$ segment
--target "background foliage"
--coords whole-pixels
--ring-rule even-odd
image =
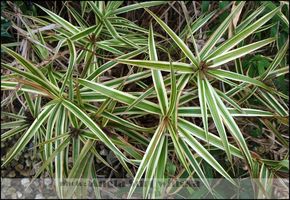
[[[44,175],[45,170],[54,180],[59,198],[84,197],[88,191],[81,191],[77,187],[70,190],[60,185],[61,180],[102,177],[111,178],[132,177],[134,181],[126,197],[134,197],[135,185],[144,177],[156,188],[150,191],[150,184],[145,185],[142,192],[144,198],[156,198],[192,196],[199,198],[205,196],[219,198],[224,197],[223,190],[213,185],[207,178],[225,178],[231,185],[236,185],[235,178],[249,177],[259,180],[256,189],[257,197],[278,196],[273,179],[278,181],[289,176],[288,140],[289,118],[289,64],[288,60],[289,26],[289,3],[284,1],[276,2],[230,2],[226,1],[176,2],[156,1],[152,2],[90,1],[75,2],[71,1],[37,2],[1,2],[1,92],[1,144],[12,139],[18,139],[10,148],[5,148],[2,160],[2,169],[24,151],[40,152],[37,160],[42,166],[34,173],[34,178]],[[191,180],[199,178],[203,184],[201,188],[183,190],[159,183],[157,180],[170,180],[172,185],[179,177]],[[95,198],[101,196],[95,181]]]

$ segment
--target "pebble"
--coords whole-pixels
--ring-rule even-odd
[[[7,171],[5,170],[1,170],[1,177],[6,177],[6,175]]]
[[[24,191],[26,194],[30,194],[34,191],[30,188],[32,187],[26,187]]]
[[[6,192],[6,195],[11,195],[16,193],[16,189],[12,187],[10,187],[6,190],[5,194]]]
[[[44,199],[45,197],[41,194],[37,194],[35,197],[35,199]]]
[[[19,171],[20,174],[25,177],[29,177],[30,175],[30,171],[24,170]]]
[[[7,177],[12,178],[16,176],[16,175],[15,171],[11,171],[10,173],[9,171],[9,175],[8,173]]]
[[[15,193],[11,194],[11,199],[17,199],[17,195],[18,194]]]
[[[90,185],[88,188],[88,192],[90,193],[93,192],[93,189]]]
[[[31,181],[27,178],[24,178],[21,180],[21,184],[25,187],[29,186],[30,182]]]
[[[220,38],[217,42],[218,43],[224,42],[226,40],[224,38]]]
[[[49,185],[53,182],[52,181],[50,178],[45,178],[44,181],[44,185],[48,186]]]
[[[25,159],[26,166],[30,167],[31,165],[31,161],[27,159],[26,161]]]
[[[30,157],[29,153],[25,153],[24,156],[24,158],[29,158]]]
[[[17,164],[19,165],[16,165],[15,169],[17,169],[15,170],[19,172],[23,170],[24,166],[22,164]]]
[[[1,187],[5,186],[8,187],[11,185],[11,179],[7,178],[3,178],[1,181]]]
[[[17,191],[16,194],[18,198],[21,198],[23,196],[21,192]]]
[[[58,199],[58,197],[56,196],[51,196],[47,197],[47,199]]]
[[[114,152],[110,151],[107,157],[107,161],[110,165],[111,164],[116,160],[117,160],[117,159],[113,153]]]
[[[34,184],[37,188],[39,185],[40,185],[38,181],[36,180],[35,179]]]
[[[14,161],[12,164],[12,166],[16,166],[19,161],[20,157],[20,154],[19,154],[15,156],[13,161]]]
[[[3,195],[6,195],[6,190],[7,192],[8,187],[1,185],[1,197],[3,193]],[[3,199],[2,196],[1,199]]]
[[[106,149],[102,149],[100,152],[100,155],[103,156],[107,156],[108,155],[108,151]]]

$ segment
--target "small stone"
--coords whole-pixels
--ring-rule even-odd
[[[89,193],[93,192],[93,188],[90,186],[89,188],[88,186],[88,191]]]
[[[44,185],[48,186],[49,185],[53,182],[52,181],[50,178],[45,178],[44,181]]]
[[[25,153],[24,156],[24,158],[29,158],[30,155],[27,153]]]
[[[68,158],[68,162],[69,164],[73,163],[73,158],[71,157]]]
[[[27,194],[30,194],[34,191],[30,188],[32,187],[26,187],[24,191],[26,195]]]
[[[24,167],[22,164],[18,164],[18,166],[17,164],[15,168],[16,170],[16,171],[20,172]]]
[[[105,156],[109,155],[108,154],[108,151],[106,149],[102,149],[100,152],[100,155]]]
[[[29,186],[30,182],[31,181],[27,178],[24,178],[21,180],[21,184],[25,187]]]
[[[35,199],[44,199],[44,196],[41,194],[37,194],[35,197]]]
[[[34,184],[37,188],[39,186],[39,182],[36,180],[35,179]]]
[[[16,194],[18,198],[21,198],[23,196],[21,192],[17,191]]]
[[[6,177],[6,175],[7,171],[5,170],[1,170],[1,177]]]
[[[15,163],[14,166],[17,165],[18,161],[19,163],[20,158],[20,154],[18,154],[17,156],[16,154],[14,161],[15,159]]]
[[[17,199],[17,195],[18,194],[15,193],[11,194],[11,199]]]
[[[29,150],[30,149],[33,148],[33,143],[31,141],[28,145]]]
[[[16,176],[16,175],[15,171],[11,171],[7,176],[7,177],[12,178]]]
[[[47,199],[58,199],[58,197],[56,196],[51,196],[47,197]]]
[[[107,157],[107,160],[109,164],[112,164],[116,159],[117,161],[117,159],[113,153],[114,152],[110,151]]]
[[[7,196],[10,195],[15,194],[16,193],[16,189],[12,187],[10,187],[6,190],[6,194]]]
[[[1,188],[5,186],[8,187],[11,185],[11,179],[7,178],[3,178],[1,181]]]
[[[29,177],[30,176],[30,172],[26,170],[22,170],[19,172],[22,176],[27,177]]]
[[[27,159],[26,161],[25,159],[26,166],[30,167],[31,165],[31,161]]]
[[[224,38],[220,38],[217,42],[218,43],[224,42],[226,40]]]

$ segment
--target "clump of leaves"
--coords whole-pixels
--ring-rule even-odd
[[[11,38],[11,36],[8,31],[8,30],[11,26],[11,24],[8,19],[7,19],[2,15],[3,11],[6,7],[6,3],[5,1],[1,1],[1,43],[5,42],[4,41],[4,39]],[[2,49],[1,52],[2,54]]]
[[[102,158],[94,144],[100,142],[115,155],[121,165],[134,180],[127,195],[128,199],[134,196],[136,188],[142,177],[146,179],[142,194],[144,198],[161,198],[187,195],[191,196],[197,191],[206,191],[210,197],[220,197],[224,195],[207,178],[222,177],[234,186],[238,185],[235,179],[246,175],[258,181],[257,197],[271,197],[271,181],[273,176],[277,177],[288,170],[288,150],[278,159],[269,158],[259,154],[248,140],[255,140],[244,126],[248,117],[257,119],[264,124],[262,137],[272,140],[274,146],[279,149],[288,148],[287,135],[288,121],[288,96],[271,84],[276,78],[287,75],[289,71],[287,58],[288,52],[288,40],[281,46],[277,45],[277,37],[256,38],[258,33],[266,31],[273,27],[270,22],[275,19],[278,24],[281,20],[289,26],[288,21],[281,9],[290,5],[277,6],[268,2],[260,3],[256,9],[250,9],[246,2],[233,2],[222,6],[229,13],[213,31],[209,37],[203,32],[208,22],[220,12],[203,13],[194,20],[189,14],[190,2],[177,2],[180,7],[179,14],[183,13],[185,20],[179,35],[161,18],[147,8],[153,6],[166,7],[169,3],[160,1],[139,3],[127,5],[120,1],[100,2],[83,1],[76,5],[76,2],[67,2],[63,4],[68,16],[64,16],[38,5],[41,10],[47,13],[46,18],[21,16],[24,27],[15,27],[23,36],[27,42],[21,45],[18,52],[1,45],[8,56],[2,63],[4,74],[1,78],[1,88],[5,91],[16,91],[11,99],[22,98],[24,103],[36,117],[28,127],[18,116],[12,116],[16,122],[3,122],[4,127],[11,130],[1,135],[2,141],[15,134],[23,134],[19,140],[6,156],[2,165],[4,166],[20,153],[32,138],[37,137],[41,145],[34,144],[42,151],[43,164],[34,177],[38,177],[44,170],[48,170],[51,176],[56,178],[56,189],[60,198],[82,197],[75,186],[69,190],[60,184],[62,180],[74,178],[79,181],[97,177],[95,159],[101,161],[104,166],[115,167]],[[149,29],[143,28],[123,16],[138,9],[145,11],[157,24],[150,22]],[[202,183],[202,189],[187,188],[185,194],[181,187],[171,187],[178,178],[189,180],[199,179]],[[258,67],[254,57],[256,51],[267,60],[258,72],[250,75],[250,68]],[[158,119],[158,124],[142,124],[142,119],[153,114]],[[200,10],[207,11],[209,6],[203,3],[198,5]],[[250,55],[252,67],[244,67],[248,62],[245,57]],[[101,196],[96,183],[94,189],[97,199]],[[206,38],[202,45],[198,46],[197,38]],[[166,35],[159,34],[153,31],[162,28]],[[68,167],[69,155],[73,161],[72,169]],[[119,72],[117,78],[112,75],[112,68]],[[44,104],[40,103],[44,97],[51,100]],[[223,158],[223,163],[217,160],[218,156]],[[2,107],[8,105],[4,98]],[[170,179],[170,185],[163,184]],[[258,126],[252,121],[253,128]],[[177,52],[170,56],[169,52]],[[240,174],[241,168],[246,169]],[[21,116],[24,110],[19,110]]]

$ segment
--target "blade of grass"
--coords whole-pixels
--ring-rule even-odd
[[[126,160],[128,160],[124,154],[114,145],[110,139],[99,127],[90,117],[75,105],[72,103],[66,100],[63,100],[62,103],[65,107],[79,119],[91,130],[94,135],[98,138],[109,148],[117,155],[118,155]]]
[[[196,70],[198,67],[197,60],[196,58],[188,47],[181,39],[178,35],[176,35],[172,29],[164,22],[152,12],[149,10],[145,8],[145,9],[159,24],[173,40],[179,47],[189,60],[191,61],[193,70]]]
[[[160,104],[160,108],[163,115],[165,115],[168,109],[168,101],[167,94],[162,75],[160,71],[152,69],[151,71],[152,73],[152,77],[156,92],[158,100]],[[155,45],[153,29],[152,24],[150,24],[149,33],[149,41],[148,39],[149,52],[150,60],[154,61],[158,61],[158,58]]]
[[[269,38],[264,40],[263,40],[247,45],[225,53],[221,54],[217,54],[217,56],[207,59],[207,62],[213,62],[207,67],[212,68],[217,66],[221,66],[221,65],[233,60],[234,60],[250,53],[258,49],[275,41],[275,38]]]
[[[34,121],[27,131],[26,132],[17,142],[14,146],[8,153],[5,158],[5,160],[1,166],[3,167],[4,166],[12,160],[28,143],[36,133],[39,128],[44,122],[48,117],[54,106],[55,105],[48,105],[50,106],[46,106],[44,109]],[[2,129],[2,126],[1,127]]]
[[[208,55],[215,45],[225,32],[235,16],[237,14],[241,11],[245,3],[246,2],[240,2],[230,14],[215,31],[210,37],[200,52],[201,61],[202,59],[203,61],[206,57]]]
[[[210,59],[219,55],[223,55],[224,54],[229,50],[231,49],[259,28],[272,18],[279,10],[279,8],[276,8],[267,14],[262,17],[258,20],[245,28],[224,43],[219,47],[212,53],[206,58],[209,59]]]

